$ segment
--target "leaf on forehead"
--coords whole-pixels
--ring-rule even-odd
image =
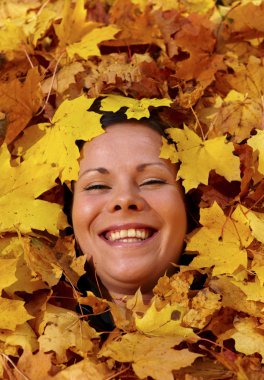
[[[138,330],[149,336],[178,336],[189,339],[188,338],[196,340],[197,336],[192,329],[181,326],[181,323],[185,309],[178,304],[168,304],[159,311],[156,308],[154,301],[146,312],[143,317],[136,317],[135,320],[136,326]]]
[[[114,36],[121,30],[113,25],[109,25],[104,27],[94,29],[88,33],[82,38],[80,42],[75,42],[77,43],[72,44],[66,48],[68,56],[72,59],[76,55],[84,59],[87,59],[92,56],[100,56],[101,54],[97,45],[103,41],[114,39]]]
[[[73,100],[65,100],[58,108],[52,120],[51,124],[41,124],[37,127],[44,132],[43,136],[23,153],[24,159],[29,159],[32,164],[41,164],[45,162],[61,179],[62,182],[69,180],[77,180],[79,168],[78,161],[80,153],[78,148],[75,143],[76,140],[81,140],[88,141],[104,132],[101,126],[100,121],[101,115],[94,112],[88,111],[95,99],[89,99],[84,96],[81,96]],[[28,138],[33,140],[35,129],[31,129]],[[19,143],[16,148],[19,150]]]
[[[257,353],[259,353],[262,357],[262,363],[264,363],[264,337],[262,332],[260,328],[256,318],[248,317],[250,318],[237,319],[234,324],[236,331],[232,336],[235,341],[235,346],[236,350],[243,353],[247,355],[251,355]]]
[[[249,246],[253,239],[248,223],[247,219],[244,215],[239,206],[235,210],[231,216],[225,216],[222,210],[218,204],[214,203],[212,207],[200,210],[200,223],[203,227],[191,234],[190,239],[186,247],[187,251],[197,251],[199,253],[189,265],[194,268],[200,268],[213,267],[213,275],[228,274],[233,274],[240,266],[247,269],[247,253],[245,248]]]
[[[196,358],[203,355],[192,353],[186,349],[180,350],[171,349],[176,345],[180,344],[183,339],[182,337],[166,337],[162,336],[158,337],[148,337],[137,333],[135,334],[125,334],[120,340],[111,342],[103,347],[99,354],[102,357],[110,357],[119,362],[132,362],[132,366],[137,376],[141,379],[151,376],[151,378],[158,380],[173,380],[172,371],[192,364]]]
[[[177,163],[179,160],[178,153],[174,145],[175,144],[169,144],[167,140],[163,136],[162,138],[162,146],[159,157],[164,159],[168,159],[173,163]]]
[[[194,132],[185,125],[183,130],[176,128],[170,128],[166,130],[170,136],[177,144],[177,149],[180,162],[181,160],[181,165],[177,177],[183,179],[183,185],[187,193],[191,189],[197,187],[200,183],[207,184],[210,171],[214,170],[219,174],[225,177],[229,181],[240,181],[240,162],[239,158],[233,155],[234,147],[232,143],[227,142],[225,136],[217,137],[208,141],[204,141]]]
[[[66,220],[62,221],[61,225],[58,225],[60,213],[62,213],[61,208],[58,204],[47,202],[37,199],[41,194],[55,185],[54,181],[57,176],[56,168],[52,168],[47,164],[38,164],[33,162],[33,160],[25,160],[18,166],[10,166],[10,155],[5,144],[0,149],[1,172],[0,175],[0,194],[1,192],[0,201],[1,213],[0,232],[11,231],[15,231],[19,230],[24,233],[31,232],[31,229],[46,230],[52,234],[58,235],[58,228],[65,228],[67,225]]]
[[[264,131],[262,130],[263,131],[258,130],[256,135],[252,137],[248,140],[248,145],[252,147],[254,151],[257,151],[258,155],[258,171],[262,174],[264,175]]]
[[[128,108],[126,112],[128,119],[131,118],[140,119],[144,117],[150,117],[149,106],[155,107],[168,106],[173,102],[169,99],[149,99],[145,98],[138,100],[133,98],[125,97],[118,95],[109,95],[101,101],[101,105],[100,110],[105,111],[110,111],[117,112],[120,108],[124,107]]]
[[[16,327],[16,326],[21,325],[25,322],[33,318],[26,310],[24,306],[25,302],[18,300],[7,299],[5,298],[0,297],[0,329],[5,329],[15,331]]]

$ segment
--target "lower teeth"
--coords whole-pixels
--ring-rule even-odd
[[[135,238],[123,238],[125,239],[120,239],[116,241],[123,242],[138,242],[143,240],[145,239]]]

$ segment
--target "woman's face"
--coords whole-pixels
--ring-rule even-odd
[[[170,267],[170,262],[176,262],[180,255],[186,231],[186,212],[180,185],[175,181],[176,175],[176,167],[167,160],[160,159],[161,137],[157,132],[146,126],[130,122],[125,124],[116,124],[107,128],[106,132],[84,145],[80,162],[80,169],[79,178],[75,185],[72,215],[75,235],[81,249],[88,259],[92,258],[97,274],[110,293],[121,294],[132,294],[140,287],[143,292],[150,292],[160,276]]]

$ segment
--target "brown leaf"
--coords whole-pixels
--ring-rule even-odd
[[[34,114],[39,108],[42,101],[42,97],[40,87],[40,76],[36,67],[29,70],[24,83],[21,83],[17,78],[9,82],[0,84],[0,111],[6,114],[6,116],[8,123],[5,141],[8,144],[12,142],[26,126]]]

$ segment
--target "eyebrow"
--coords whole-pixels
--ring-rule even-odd
[[[156,165],[160,166],[164,168],[167,168],[163,163],[159,162],[155,162],[151,163],[146,163],[138,165],[136,168],[137,171],[140,172],[144,171],[146,167],[150,166],[154,166]],[[79,177],[80,178],[84,175],[90,172],[98,172],[102,174],[110,174],[109,170],[103,167],[98,167],[96,168],[88,169],[83,172]]]

